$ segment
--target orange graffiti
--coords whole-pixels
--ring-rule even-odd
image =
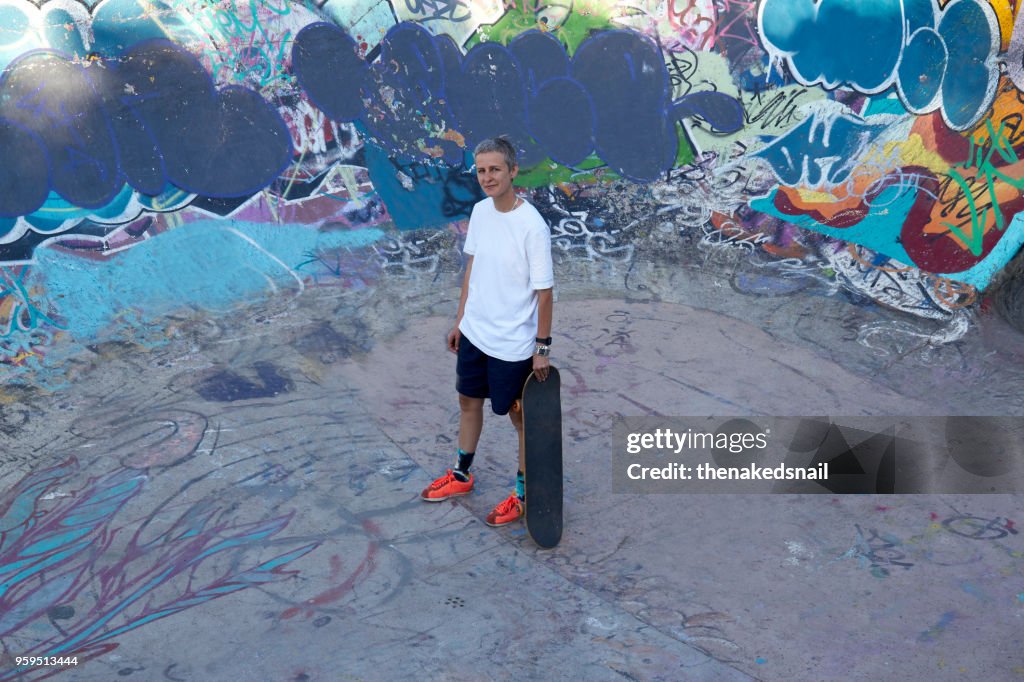
[[[972,285],[943,277],[935,277],[932,289],[933,297],[948,309],[967,308],[976,302],[978,295],[977,289]]]
[[[780,187],[776,203],[781,210],[792,215],[804,214],[812,216],[818,223],[836,228],[844,228],[857,224],[867,215],[869,207],[868,196],[881,178],[881,174],[874,169],[863,172],[854,173],[846,183],[830,187],[813,189],[793,187]]]

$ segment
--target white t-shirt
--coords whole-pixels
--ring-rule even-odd
[[[492,198],[488,197],[475,205],[471,214],[464,252],[473,257],[467,301],[459,328],[478,348],[490,356],[507,361],[521,361],[533,356],[537,331],[538,301],[536,290],[554,287],[550,231],[545,221],[532,205],[523,200],[515,210],[503,214],[495,208]]]

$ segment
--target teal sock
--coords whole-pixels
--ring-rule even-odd
[[[476,452],[468,453],[459,448],[457,452],[458,460],[457,466],[453,471],[453,473],[458,480],[465,482],[469,480],[469,470]]]
[[[525,499],[525,479],[524,475],[522,471],[517,472],[515,487],[515,492],[517,496],[521,501]]]

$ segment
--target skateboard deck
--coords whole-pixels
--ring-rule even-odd
[[[540,383],[531,372],[524,386],[522,403],[524,426],[526,502],[526,526],[531,537],[541,548],[552,548],[558,544],[562,535],[563,479],[561,411],[560,398],[560,375],[552,366],[547,379]]]

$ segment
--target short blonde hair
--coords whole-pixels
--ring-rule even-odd
[[[510,170],[517,165],[516,150],[510,140],[506,136],[502,135],[494,138],[488,138],[480,142],[474,149],[474,157],[482,153],[498,152],[504,156]]]

